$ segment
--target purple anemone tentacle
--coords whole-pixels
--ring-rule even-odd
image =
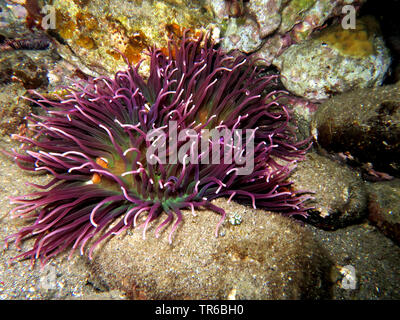
[[[168,41],[168,55],[155,47],[149,50],[150,68],[147,78],[139,72],[140,63],[131,66],[127,58],[121,54],[128,65],[126,70],[117,71],[113,79],[105,76],[78,81],[70,87],[62,87],[66,94],[49,96],[33,91],[25,99],[41,108],[46,114],[28,116],[28,135],[12,135],[22,143],[18,150],[4,151],[23,170],[48,173],[53,178],[43,186],[27,183],[38,190],[24,196],[10,197],[17,206],[10,211],[13,216],[30,219],[30,223],[6,238],[6,245],[12,238],[17,248],[26,238],[35,237],[34,246],[11,260],[22,259],[40,260],[42,264],[64,250],[71,248],[70,258],[77,248],[83,255],[88,244],[88,256],[92,258],[96,247],[104,240],[132,228],[142,228],[143,238],[152,223],[157,223],[154,236],[158,237],[169,227],[168,238],[170,243],[188,209],[194,215],[201,206],[221,215],[214,234],[217,236],[227,214],[222,208],[212,204],[212,200],[224,196],[228,202],[237,200],[255,208],[276,211],[285,215],[307,216],[309,192],[293,189],[288,179],[297,162],[303,160],[312,140],[297,141],[291,110],[283,102],[290,98],[289,93],[278,88],[279,75],[264,75],[262,68],[256,66],[253,58],[240,54],[226,53],[212,42],[209,33],[193,39],[190,30],[185,30],[180,41]],[[161,149],[147,154],[154,142],[147,138],[150,131],[165,138],[165,160]],[[242,169],[246,167],[250,155],[253,169],[243,174]],[[223,134],[215,138],[210,134],[232,132],[229,137]],[[225,162],[225,151],[232,156]],[[176,124],[175,133],[170,123]]]

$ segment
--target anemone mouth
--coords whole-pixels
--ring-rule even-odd
[[[156,229],[156,237],[167,225],[172,224],[169,241],[183,218],[181,209],[206,207],[221,215],[215,234],[225,218],[225,211],[211,203],[214,198],[223,197],[240,200],[252,205],[290,215],[294,214],[307,215],[303,204],[307,196],[290,189],[290,183],[286,181],[295,162],[303,158],[310,141],[295,141],[295,129],[290,123],[290,111],[280,101],[287,93],[269,89],[278,76],[263,76],[250,59],[242,55],[234,57],[221,51],[205,37],[190,39],[185,31],[179,47],[174,41],[169,43],[169,56],[156,49],[150,51],[150,74],[146,80],[138,74],[139,65],[128,65],[127,71],[118,71],[114,78],[101,77],[75,83],[59,101],[53,101],[33,91],[34,98],[26,98],[47,111],[45,116],[30,115],[29,119],[32,136],[14,136],[25,144],[21,153],[12,151],[17,164],[24,170],[47,171],[54,179],[46,186],[35,186],[41,191],[11,199],[18,206],[11,212],[17,216],[34,218],[35,222],[5,240],[14,238],[17,245],[25,238],[33,235],[37,238],[33,248],[14,258],[40,259],[42,263],[71,246],[71,255],[78,247],[83,255],[85,245],[101,232],[92,245],[88,257],[102,240],[137,225],[139,217],[144,216],[143,236],[149,224],[162,215],[166,216]],[[241,173],[247,166],[247,159],[251,162],[251,170]],[[229,152],[231,157],[228,162],[225,157]]]

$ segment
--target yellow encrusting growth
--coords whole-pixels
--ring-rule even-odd
[[[80,35],[78,39],[76,41],[77,45],[79,45],[79,46],[89,50],[92,49],[94,49],[96,46],[94,40],[89,37],[84,35]]]
[[[149,58],[146,52],[154,46],[163,49],[163,53],[168,53],[168,38],[181,39],[183,30],[188,29],[192,30],[194,34],[208,30],[207,26],[214,21],[211,9],[204,11],[203,1],[189,5],[187,1],[125,1],[115,0],[94,2],[86,0],[77,0],[69,1],[53,0],[52,5],[56,11],[56,32],[66,42],[57,44],[58,49],[67,60],[75,62],[75,57],[80,57],[76,63],[80,68],[88,74],[94,76],[107,73],[111,74],[125,66],[125,62],[120,53],[124,55],[130,63],[137,64],[140,60],[144,60],[140,70],[145,75],[148,71]],[[112,10],[109,8],[118,7]]]
[[[373,41],[374,36],[379,32],[379,26],[376,20],[372,17],[357,18],[356,29],[343,29],[342,25],[338,25],[328,28],[319,35],[318,39],[325,43],[330,47],[340,51],[343,55],[347,55],[361,58],[369,56],[375,53]]]

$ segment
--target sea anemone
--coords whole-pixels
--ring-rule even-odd
[[[28,117],[31,135],[13,137],[23,142],[22,151],[11,153],[19,167],[25,170],[49,172],[54,178],[45,186],[34,185],[39,191],[23,196],[12,197],[11,201],[19,205],[11,211],[14,216],[34,218],[34,222],[5,240],[15,239],[16,246],[24,239],[35,236],[33,247],[14,258],[40,259],[42,263],[71,246],[71,255],[78,247],[83,255],[86,242],[90,241],[89,258],[95,246],[108,237],[133,227],[143,227],[143,237],[151,221],[160,220],[155,232],[157,237],[172,222],[169,241],[183,217],[182,209],[191,209],[193,214],[200,207],[208,208],[221,215],[215,234],[226,216],[225,211],[212,203],[213,198],[224,197],[288,215],[306,215],[305,200],[307,196],[301,192],[292,190],[287,178],[297,161],[303,158],[309,142],[296,140],[289,110],[281,102],[286,92],[270,89],[279,76],[263,74],[249,57],[240,54],[232,55],[225,53],[204,36],[192,40],[186,31],[179,43],[170,41],[167,52],[153,48],[149,50],[150,62],[150,74],[146,79],[139,74],[139,65],[128,65],[127,71],[118,71],[114,78],[100,77],[78,82],[66,89],[67,94],[57,99],[49,99],[34,91],[33,98],[26,98],[47,111],[45,116],[32,115]],[[213,140],[207,130],[247,130],[246,137],[234,144],[226,135]],[[249,155],[253,170],[244,174],[239,172],[246,166],[243,162],[224,161],[226,149],[236,156]],[[148,150],[156,145],[156,140],[166,147],[167,161],[162,161],[164,154],[157,149],[149,156]],[[178,141],[171,139],[171,123],[175,124]],[[202,138],[205,151],[189,139]],[[172,159],[173,150],[178,150],[179,161]],[[219,161],[206,161],[210,155],[217,155]]]

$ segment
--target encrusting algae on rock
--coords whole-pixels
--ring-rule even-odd
[[[180,38],[183,30],[190,29],[196,34],[207,29],[213,21],[211,12],[200,3],[188,1],[142,1],[112,0],[106,3],[102,1],[87,1],[83,3],[75,1],[64,1],[56,0],[52,3],[56,13],[57,26],[56,31],[63,41],[56,41],[58,51],[63,58],[76,65],[87,74],[94,76],[101,74],[111,75],[124,66],[124,60],[119,52],[123,53],[130,63],[136,64],[143,59],[147,60],[141,67],[148,69],[148,57],[145,53],[149,47],[166,48],[169,37]]]
[[[367,57],[376,53],[376,49],[373,41],[375,36],[380,34],[380,30],[377,21],[372,17],[365,17],[357,20],[356,29],[345,29],[340,25],[334,26],[322,32],[316,39],[318,39],[330,47],[335,49],[341,52],[341,54],[351,56],[356,58],[358,57],[362,58]]]
[[[391,60],[390,52],[385,43],[373,18],[364,18],[357,20],[357,28],[353,30],[344,30],[341,25],[334,25],[327,28],[313,38],[291,46],[280,56],[275,61],[276,66],[280,69],[284,86],[291,92],[297,95],[313,101],[325,100],[335,94],[358,88],[367,88],[381,85],[390,66]]]

